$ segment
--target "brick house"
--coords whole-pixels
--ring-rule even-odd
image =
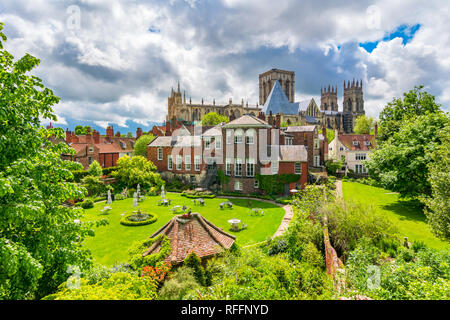
[[[101,135],[98,131],[94,130],[92,131],[88,128],[86,135],[77,135],[66,128],[65,142],[76,151],[76,155],[66,157],[73,161],[76,161],[82,164],[85,169],[89,168],[90,164],[95,160],[104,168],[116,166],[117,160],[125,155],[132,157],[134,146],[136,141],[143,133],[141,128],[138,128],[136,132],[136,138],[124,137],[118,132],[114,136],[114,130],[110,125],[106,130],[106,135]]]
[[[318,126],[312,125],[307,125],[305,126],[292,126],[285,128],[284,132],[288,136],[291,141],[287,142],[296,145],[301,145],[305,146],[308,154],[308,162],[309,168],[313,168],[322,169],[326,160],[328,156],[324,148],[324,145],[327,144],[326,137],[321,136],[318,132]]]
[[[375,135],[365,134],[346,134],[338,133],[336,129],[335,133],[335,137],[329,145],[328,149],[330,159],[338,160],[345,159],[345,163],[341,171],[348,172],[348,170],[352,170],[356,175],[367,175],[368,171],[362,162],[364,160],[369,159],[371,153],[374,148],[376,148],[376,144]]]
[[[158,137],[149,144],[147,151],[149,160],[153,162],[164,179],[180,178],[184,181],[207,187],[210,182],[217,179],[218,170],[222,171],[227,177],[228,182],[221,188],[226,191],[236,191],[246,193],[260,192],[256,175],[293,174],[301,175],[299,180],[285,186],[285,193],[294,188],[303,188],[307,180],[308,168],[306,146],[286,144],[281,130],[252,115],[245,115],[225,124],[221,124],[211,128],[194,127],[194,136],[187,135],[187,130],[175,130],[171,136]]]

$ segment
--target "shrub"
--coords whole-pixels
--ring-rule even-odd
[[[114,196],[114,200],[123,200],[127,198],[122,194],[115,194]]]
[[[106,188],[100,177],[91,176],[87,176],[82,180],[83,186],[87,189],[89,197],[90,196],[94,196],[99,195],[106,192]]]
[[[81,203],[81,207],[84,209],[89,209],[94,207],[94,201],[92,199],[88,198],[86,199]]]
[[[152,213],[141,213],[135,214],[137,213],[132,213],[122,217],[120,221],[121,224],[127,226],[139,226],[151,224],[157,221],[157,215]]]
[[[301,257],[302,255],[302,260],[308,263],[312,266],[322,268],[324,267],[324,260],[322,255],[320,252],[312,242],[311,242],[306,245],[306,246],[302,252]]]
[[[186,266],[181,266],[176,272],[171,275],[169,279],[165,281],[159,293],[159,299],[166,300],[180,300],[184,298],[188,292],[194,290],[200,286],[196,280],[194,276],[194,270]]]
[[[102,174],[105,175],[109,175],[114,171],[118,170],[118,167],[116,166],[112,167],[104,168],[102,170]]]
[[[170,253],[172,249],[170,239],[163,235],[158,236],[150,239],[146,239],[142,241],[135,241],[129,249],[128,252],[130,256],[129,261],[130,265],[136,270],[140,270],[143,266],[156,266],[162,262]],[[161,248],[159,252],[150,255],[142,256],[150,247],[154,242],[161,242]]]
[[[99,161],[94,160],[90,165],[87,171],[88,171],[89,175],[96,176],[102,176],[102,168],[98,162]]]
[[[270,256],[284,252],[288,251],[288,241],[283,237],[277,237],[273,239],[272,239],[267,242],[267,252],[269,256]]]
[[[75,170],[77,171],[73,171],[72,173],[74,177],[74,181],[78,183],[85,177],[89,175],[89,174],[87,171],[83,170]]]
[[[201,285],[205,285],[206,284],[205,271],[202,265],[201,264],[201,260],[198,256],[193,250],[185,259],[184,261],[184,265],[193,269],[194,271],[194,275],[196,279]]]

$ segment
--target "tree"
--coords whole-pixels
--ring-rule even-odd
[[[228,117],[224,115],[219,115],[219,114],[215,112],[211,112],[209,113],[204,115],[202,119],[202,125],[205,126],[214,126],[219,124],[223,122],[224,123],[228,123],[229,121]]]
[[[147,135],[142,135],[142,136],[138,138],[134,147],[133,155],[136,156],[140,156],[147,157],[147,148],[148,144],[152,142],[155,138],[156,137],[151,134]]]
[[[373,178],[377,180],[386,188],[391,190],[400,192],[403,197],[408,196],[416,197],[422,195],[431,195],[431,185],[429,181],[429,165],[433,160],[430,153],[442,144],[441,138],[438,134],[449,122],[449,115],[442,113],[431,113],[402,121],[404,122],[399,128],[398,132],[395,133],[376,150],[371,155],[370,159],[364,162]]]
[[[359,134],[370,134],[373,129],[374,125],[374,121],[373,118],[365,116],[366,115],[362,115],[357,117],[355,122],[354,133]]]
[[[102,174],[102,168],[98,162],[99,161],[94,160],[89,167],[88,171],[90,175],[95,176],[101,176]]]
[[[338,169],[339,170],[343,165],[343,161],[341,160],[336,161],[334,160],[327,160],[325,163],[328,175],[335,175]]]
[[[450,126],[447,122],[445,129],[440,132],[440,136],[442,143],[436,150],[432,151],[430,155],[433,160],[428,166],[429,172],[428,181],[431,186],[431,196],[421,198],[422,202],[426,205],[425,213],[427,216],[429,225],[434,233],[439,237],[446,239],[450,239],[450,155]]]
[[[84,135],[86,132],[84,127],[80,125],[77,125],[75,128],[75,134],[78,135]]]
[[[127,135],[128,138],[132,138],[133,136],[134,135],[130,132],[128,132]]]
[[[90,175],[83,178],[82,182],[87,191],[89,196],[94,196],[99,195],[107,191],[105,184],[102,181],[99,176],[94,176]]]
[[[416,86],[416,87],[403,95],[403,99],[395,98],[386,106],[380,114],[380,123],[378,137],[379,141],[386,141],[398,131],[402,124],[403,120],[409,119],[418,116],[425,115],[428,113],[435,113],[440,112],[440,106],[435,101],[435,97],[423,90],[423,86]]]
[[[72,171],[82,169],[81,165],[75,162],[62,160],[60,154],[73,154],[73,150],[63,143],[53,145],[48,138],[52,136],[63,139],[64,133],[61,128],[44,129],[40,123],[40,119],[57,120],[51,107],[60,101],[50,89],[46,88],[39,77],[27,74],[39,64],[39,59],[27,54],[17,61],[3,46],[7,38],[2,32],[3,24],[0,23],[0,124],[0,231],[0,299],[22,299],[39,298],[53,292],[69,275],[67,271],[69,266],[76,265],[82,270],[91,264],[89,252],[81,246],[86,236],[93,234],[88,223],[77,223],[82,216],[81,210],[60,205],[68,199],[80,199],[84,197],[85,189],[67,181],[73,178]]]
[[[117,165],[118,169],[111,174],[116,177],[123,186],[130,188],[135,188],[139,183],[141,187],[145,187],[147,188],[155,186],[159,188],[164,183],[159,174],[154,171],[156,171],[156,167],[152,162],[141,156],[135,156],[131,158],[126,155],[117,161]]]

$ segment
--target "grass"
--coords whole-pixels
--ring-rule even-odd
[[[422,241],[430,247],[438,249],[450,249],[450,244],[435,237],[431,232],[425,216],[418,202],[414,200],[406,200],[400,199],[399,194],[384,189],[353,182],[348,182],[342,181],[344,200],[352,200],[374,205],[380,213],[388,218],[396,225],[399,232],[402,237],[408,237],[408,241]]]
[[[279,226],[285,213],[281,207],[273,204],[254,200],[250,200],[250,209],[247,199],[229,199],[223,198],[205,199],[205,206],[193,205],[192,200],[175,193],[168,193],[166,198],[173,200],[169,207],[157,206],[157,202],[161,197],[147,197],[144,201],[139,203],[139,208],[144,212],[150,212],[158,214],[158,220],[153,224],[142,226],[124,226],[120,224],[121,214],[135,211],[132,205],[133,199],[128,199],[116,201],[111,205],[112,209],[106,216],[99,213],[107,203],[103,202],[95,204],[94,208],[85,210],[84,221],[93,221],[105,218],[109,219],[109,225],[96,228],[94,237],[87,239],[84,244],[93,254],[94,262],[106,265],[111,265],[127,261],[128,255],[127,251],[133,241],[142,240],[150,236],[171,219],[174,215],[171,210],[173,206],[178,205],[190,207],[193,212],[198,212],[208,220],[225,231],[236,236],[236,242],[240,245],[248,245],[263,241],[274,234]],[[228,220],[235,218],[248,225],[247,229],[237,232],[231,231]],[[251,216],[251,208],[262,208],[265,212],[265,216]],[[218,204],[230,200],[233,204],[233,209],[225,208],[221,211]]]

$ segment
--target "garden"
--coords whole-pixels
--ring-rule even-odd
[[[263,241],[274,234],[282,221],[285,211],[277,205],[271,203],[254,200],[227,198],[204,198],[204,205],[194,203],[195,199],[176,193],[166,193],[165,199],[171,199],[171,204],[167,206],[159,205],[160,196],[146,196],[145,200],[140,201],[137,208],[133,207],[133,197],[114,201],[111,205],[107,205],[105,201],[97,202],[93,208],[85,209],[84,221],[108,220],[108,225],[95,228],[95,237],[89,238],[85,241],[85,247],[91,251],[95,262],[110,265],[126,261],[128,257],[127,250],[135,240],[143,240],[149,237],[177,214],[183,213],[182,206],[190,208],[192,212],[198,212],[212,223],[227,232],[237,237],[236,242],[242,246],[250,245]],[[124,216],[130,215],[137,209],[157,216],[157,220],[150,224],[138,226],[126,226],[119,223]],[[229,219],[237,219],[247,226],[243,231],[232,231]],[[261,215],[254,214],[253,208],[258,208],[265,212]],[[225,206],[220,210],[220,205],[225,202],[232,202],[232,207]],[[106,214],[102,210],[106,206],[112,207]],[[178,207],[178,212],[173,212],[173,207]]]

